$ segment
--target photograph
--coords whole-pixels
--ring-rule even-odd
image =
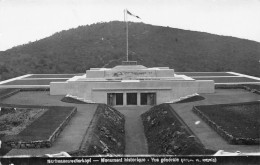
[[[260,164],[260,0],[0,0],[0,165],[37,164],[189,164]]]

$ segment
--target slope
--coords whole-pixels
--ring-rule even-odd
[[[260,53],[260,43],[252,41],[232,37],[222,36],[201,32],[190,31],[166,27],[148,25],[148,24],[129,22],[129,55],[130,59],[138,61],[138,63],[148,67],[163,66],[168,66],[182,72],[198,71],[208,71],[212,72],[219,71],[232,71],[260,77],[260,67],[259,63]],[[112,67],[122,62],[125,58],[125,22],[114,21],[113,22],[92,24],[64,31],[58,32],[49,37],[12,48],[1,53],[0,58],[0,70],[1,80],[29,73],[75,73],[82,72],[91,67]]]

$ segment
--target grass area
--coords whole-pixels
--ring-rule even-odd
[[[252,141],[250,139],[258,139],[258,143],[259,143],[260,133],[259,134],[260,126],[260,104],[259,100],[254,102],[231,104],[208,105],[196,106],[196,108],[203,117],[204,114],[207,118],[203,118],[207,123],[211,122],[210,123],[209,125],[213,127],[217,127],[217,132],[221,134],[222,136],[230,138],[231,137],[235,141],[237,137],[238,138],[237,140],[245,139],[249,139],[248,141]],[[218,132],[221,128],[222,132],[227,132],[224,134]],[[245,144],[250,143],[251,145],[251,142],[245,142]],[[236,141],[233,143],[237,143]],[[214,124],[211,123],[213,122]]]
[[[69,79],[45,79],[33,80],[29,80],[23,79],[25,80],[15,80],[1,85],[50,85],[50,82],[64,82]]]
[[[37,74],[29,76],[25,78],[22,79],[33,78],[55,78],[53,79],[58,78],[71,78],[75,76],[77,76],[77,74],[48,74],[50,75],[44,74]]]
[[[46,111],[46,109],[34,108],[19,108],[7,107],[3,107],[1,108],[0,117],[0,133],[6,135],[15,135],[17,134],[33,121]]]
[[[143,122],[145,134],[147,139],[149,154],[153,154],[166,155],[164,154],[173,155],[200,155],[211,154],[215,152],[213,151],[206,150],[202,144],[198,139],[189,129],[181,119],[168,104],[160,104],[162,105],[155,106],[148,111],[141,115]]]
[[[36,119],[46,111],[47,110],[36,108],[38,109],[24,108],[20,108],[8,107],[0,106],[1,107],[0,116],[0,140],[4,140],[4,136],[12,135],[16,135],[17,134],[27,127],[29,125]],[[9,152],[12,149],[3,143],[1,148],[0,149],[0,156],[2,156]]]
[[[74,109],[74,107],[70,107],[52,106],[44,107],[49,109],[47,111],[40,117],[18,134],[19,135],[13,136],[6,136],[4,140],[9,141],[18,141],[16,140],[23,141],[29,141],[44,140],[48,140],[48,139],[52,134],[60,125],[71,113]]]
[[[260,80],[251,79],[246,77],[204,77],[202,78],[195,78],[193,79],[200,80],[214,80],[216,84],[217,83],[236,83],[251,82],[260,82]]]
[[[175,72],[176,74],[185,75],[190,77],[197,76],[235,76],[237,75],[229,74],[231,73],[221,72]]]

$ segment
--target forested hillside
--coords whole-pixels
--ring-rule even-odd
[[[184,30],[166,27],[156,26],[140,23],[135,23],[129,22],[129,55],[131,60],[135,60],[139,63],[148,67],[164,66],[168,66],[180,72],[191,72],[208,71],[212,72],[219,71],[233,71],[260,77],[260,43],[252,41],[231,37],[215,35],[207,33]],[[77,28],[59,32],[49,37],[10,49],[0,53],[0,70],[1,80],[29,73],[76,73],[83,72],[91,67],[112,67],[122,62],[125,58],[125,22],[114,21],[107,23],[99,23],[85,26],[81,26]]]

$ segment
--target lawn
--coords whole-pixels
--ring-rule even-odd
[[[33,121],[46,111],[45,109],[37,108],[32,108],[34,109],[28,108],[19,108],[5,107],[1,107],[0,116],[0,134],[9,135],[14,135],[18,133]]]
[[[15,80],[1,85],[50,85],[50,82],[63,82],[69,79],[43,79],[33,80],[29,80],[23,79],[25,80]]]
[[[202,78],[195,78],[193,79],[200,80],[214,80],[216,84],[217,83],[236,83],[251,82],[260,82],[260,80],[251,79],[246,77],[204,77]]]
[[[225,138],[229,140],[230,143],[239,144],[239,143],[246,144],[259,144],[260,132],[259,133],[260,127],[260,104],[259,100],[254,102],[244,103],[230,104],[208,105],[196,106],[193,110],[200,116],[212,127],[221,135]]]
[[[48,109],[44,114],[23,130],[17,135],[13,136],[5,136],[3,141],[22,141],[26,142],[42,140],[48,140],[50,137],[56,130],[65,120],[67,117],[71,115],[74,110],[75,112],[75,107],[71,107],[53,106],[44,106],[45,110],[46,108]],[[37,108],[38,107],[42,107],[43,109],[43,106],[21,106],[30,108],[33,107]]]
[[[24,129],[35,120],[40,116],[46,111],[46,109],[34,108],[18,108],[1,106],[0,117],[0,139],[3,140],[4,138],[4,136],[11,135],[16,135]],[[0,156],[2,156],[4,155],[11,150],[11,148],[4,144],[2,144],[2,148],[0,148]]]

